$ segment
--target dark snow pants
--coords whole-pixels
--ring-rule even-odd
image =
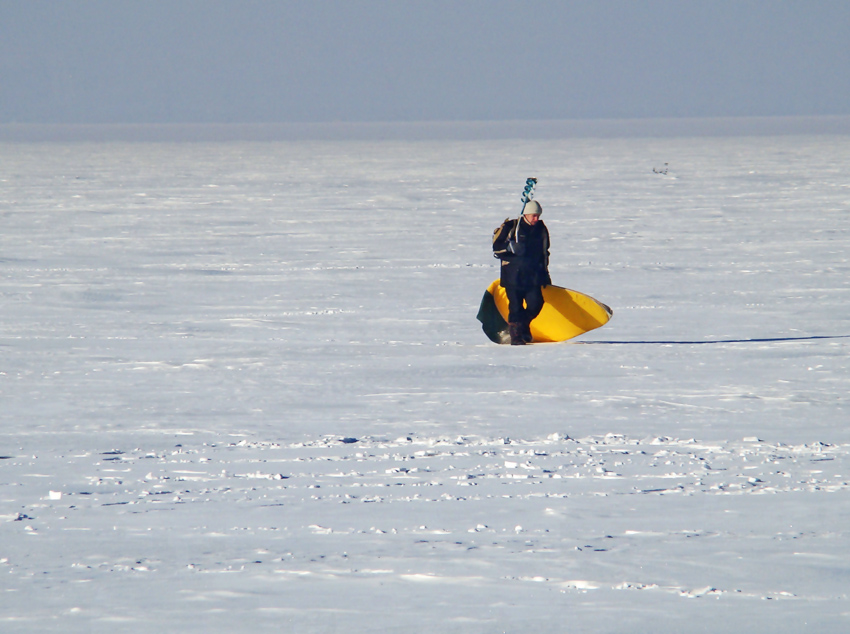
[[[541,286],[534,286],[532,287],[506,287],[506,292],[509,303],[509,322],[522,324],[527,326],[540,312],[544,304],[544,300]]]

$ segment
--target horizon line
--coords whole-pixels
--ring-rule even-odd
[[[816,135],[850,135],[850,115],[796,115],[792,116],[694,117],[674,117],[582,119],[370,121],[278,122],[58,123],[0,123],[0,142],[62,142],[115,141],[138,142],[292,141],[324,140],[331,141],[358,140],[366,141],[483,140],[598,138],[651,138]]]

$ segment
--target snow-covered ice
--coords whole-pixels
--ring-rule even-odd
[[[844,632],[850,627],[850,427],[848,421],[850,322],[850,136],[720,137],[716,138],[224,143],[0,143],[0,353],[0,632],[644,632]],[[552,280],[596,297],[615,309],[611,323],[572,342],[514,348],[489,343],[475,317],[484,288],[499,274],[489,246],[492,229],[516,211],[528,176],[535,176],[552,242]]]

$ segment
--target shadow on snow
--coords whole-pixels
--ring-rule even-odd
[[[710,340],[711,341],[664,340],[645,340],[623,341],[580,341],[574,343],[585,345],[631,345],[635,344],[648,345],[703,345],[737,343],[765,343],[822,340],[825,339],[833,339],[850,338],[850,335],[823,335],[820,336],[786,337],[764,338],[736,339]]]

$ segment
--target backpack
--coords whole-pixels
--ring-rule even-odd
[[[514,239],[516,234],[519,219],[506,218],[504,222],[493,231],[493,244],[494,258],[501,259],[505,254],[509,253],[508,248],[508,242]],[[507,233],[505,231],[507,227]]]

